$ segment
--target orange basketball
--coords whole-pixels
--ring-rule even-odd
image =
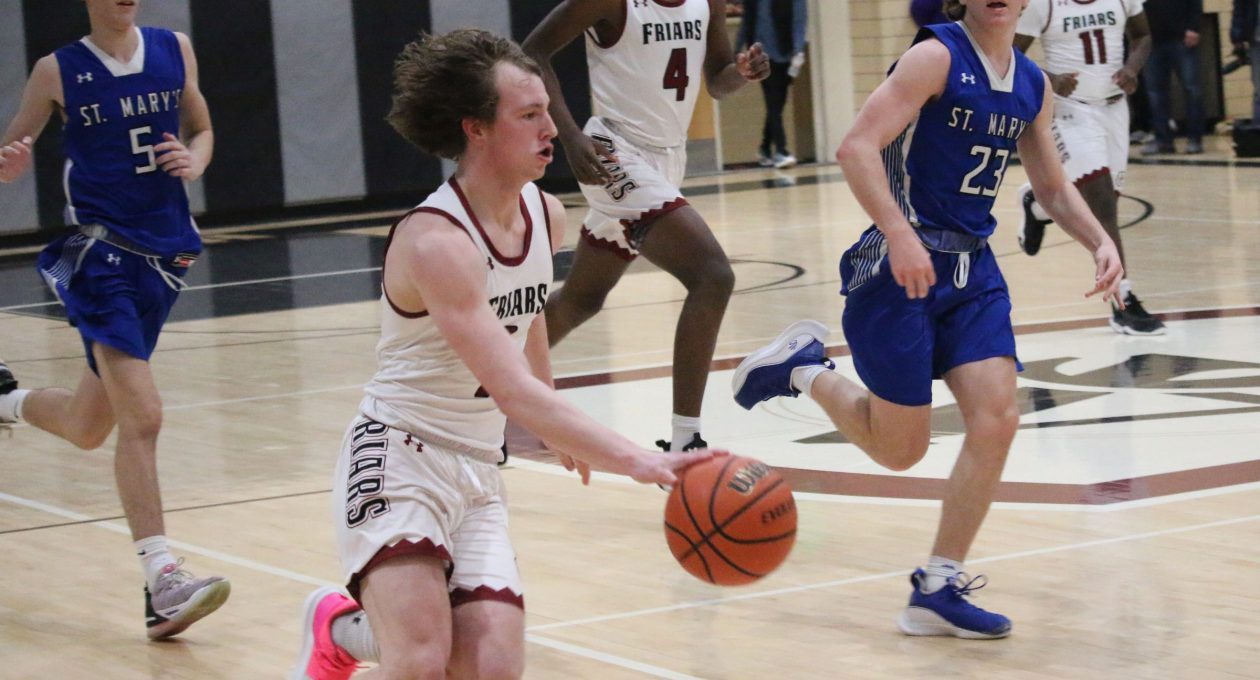
[[[684,569],[701,580],[725,586],[751,583],[773,571],[785,560],[794,543],[797,525],[797,513],[790,487],[776,471],[756,459],[724,455],[693,465],[681,473],[669,496],[665,511],[665,533],[671,552]]]

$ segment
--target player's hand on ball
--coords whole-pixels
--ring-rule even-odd
[[[764,53],[761,43],[753,43],[748,49],[736,55],[736,63],[738,71],[746,80],[753,81],[764,80],[770,73],[769,57]]]
[[[731,455],[729,451],[722,449],[695,449],[690,451],[662,453],[658,451],[642,451],[628,475],[637,482],[649,484],[653,483],[670,488],[677,480],[677,473],[689,466],[715,457]]]

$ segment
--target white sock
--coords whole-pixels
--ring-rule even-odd
[[[365,662],[379,662],[379,650],[366,613],[361,609],[336,617],[331,626],[331,635],[332,641],[357,660]]]
[[[792,370],[790,378],[790,384],[793,388],[806,395],[811,396],[812,383],[824,372],[830,370],[827,366],[820,364],[799,366]]]
[[[155,588],[157,578],[165,567],[176,562],[168,550],[166,537],[162,534],[145,538],[134,542],[134,546],[142,564],[147,582],[151,591]]]
[[[692,443],[694,436],[700,432],[700,426],[701,422],[699,417],[691,417],[674,414],[672,418],[672,435],[670,451],[679,453],[686,446]]]
[[[933,555],[924,569],[926,576],[922,584],[922,590],[926,593],[935,592],[946,585],[949,578],[956,575],[964,570],[964,562],[957,561],[942,557]]]
[[[1122,278],[1119,284],[1119,294],[1121,299],[1123,300],[1127,298],[1131,292],[1131,281],[1127,278]]]
[[[0,396],[0,423],[11,423],[22,422],[22,405],[25,399],[32,390],[24,389],[15,389],[8,393]]]

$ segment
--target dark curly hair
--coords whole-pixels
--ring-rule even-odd
[[[952,21],[962,20],[966,12],[966,8],[960,0],[945,0],[943,10],[946,16]]]
[[[499,98],[495,80],[495,66],[502,61],[541,76],[541,69],[515,42],[480,29],[458,29],[443,35],[422,35],[403,49],[394,64],[394,91],[391,109],[385,119],[400,135],[422,150],[452,160],[459,158],[465,151],[467,141],[461,123],[466,117],[488,122],[494,120]]]

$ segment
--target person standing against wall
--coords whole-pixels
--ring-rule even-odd
[[[797,164],[797,158],[788,151],[783,115],[791,85],[805,63],[805,47],[808,12],[805,0],[746,0],[737,49],[760,42],[770,61],[770,75],[761,82],[766,112],[758,158],[759,165],[765,167],[786,168]]]
[[[1153,48],[1143,74],[1151,106],[1155,139],[1143,146],[1142,154],[1175,153],[1175,149],[1170,121],[1172,113],[1170,80],[1174,70],[1183,89],[1186,117],[1187,154],[1203,153],[1202,137],[1206,126],[1199,75],[1199,61],[1198,48],[1203,4],[1202,0],[1146,0],[1145,7],[1152,34]]]
[[[1230,31],[1230,37],[1236,51],[1245,51],[1249,58],[1253,88],[1252,113],[1250,124],[1252,128],[1260,126],[1260,14],[1257,10],[1260,3],[1256,0],[1233,0],[1232,17]]]

